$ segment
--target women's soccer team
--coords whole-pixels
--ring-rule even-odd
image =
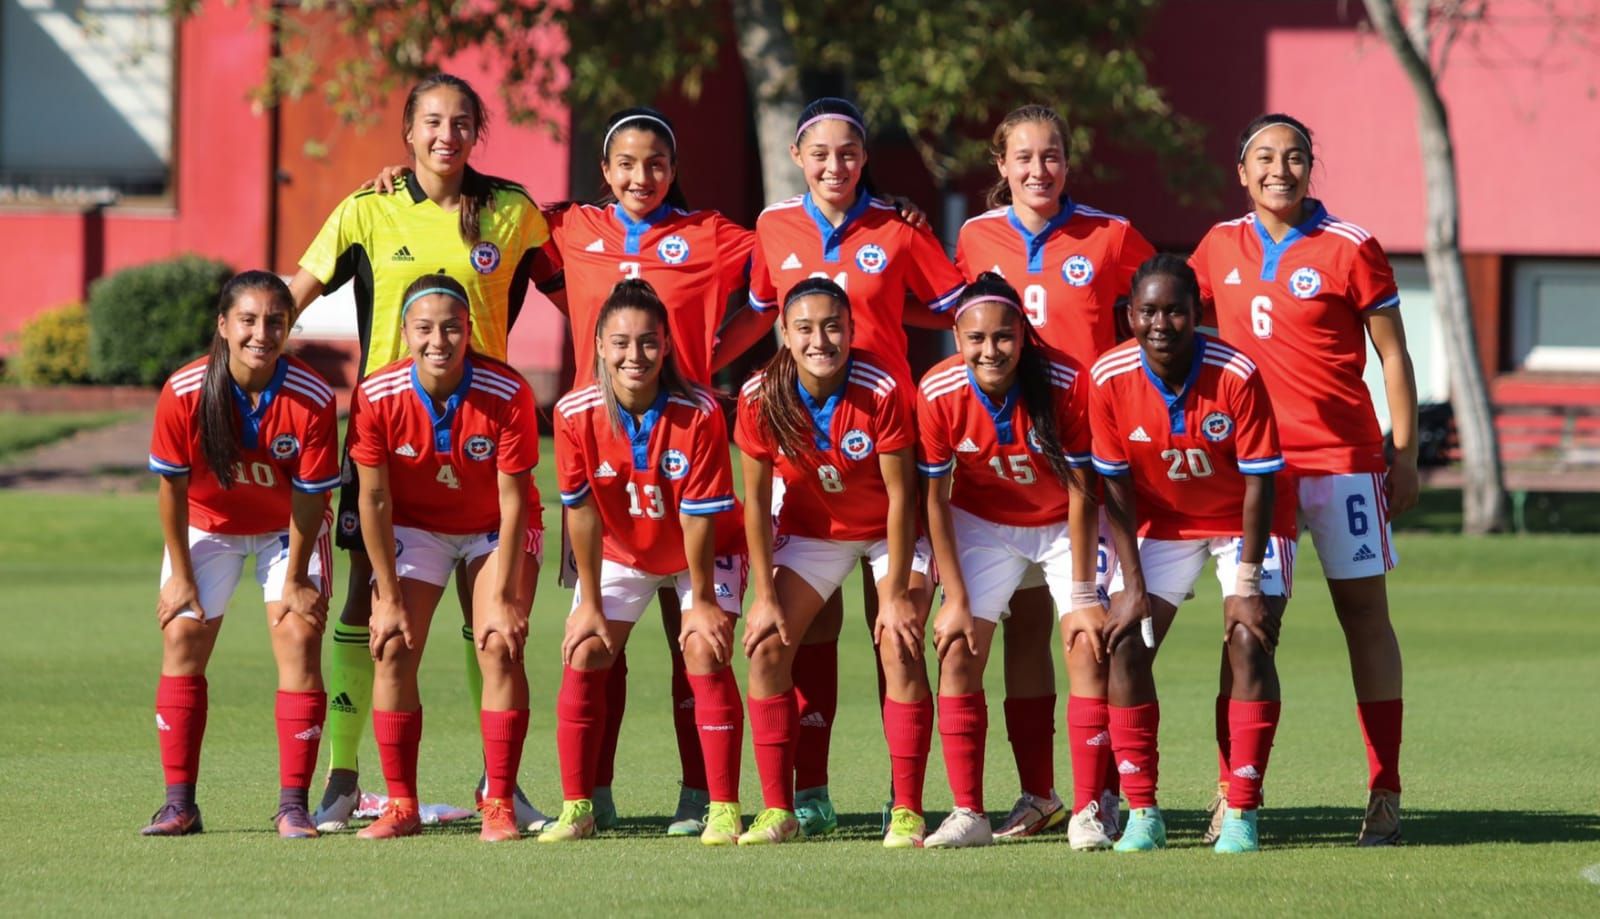
[[[962,226],[953,264],[918,212],[879,196],[869,176],[866,120],[850,101],[823,97],[802,111],[789,152],[808,191],[766,208],[751,231],[715,212],[691,210],[677,182],[677,140],[668,118],[651,108],[626,109],[609,119],[600,152],[603,199],[539,208],[518,184],[469,167],[488,122],[480,96],[460,78],[436,74],[411,89],[400,130],[410,158],[337,206],[289,284],[262,270],[239,274],[221,291],[211,352],[175,372],[162,388],[151,449],[165,550],[157,613],[164,649],[155,710],[167,796],[144,835],[201,832],[196,786],[208,707],[205,669],[244,562],[253,558],[278,663],[279,835],[304,839],[348,828],[360,801],[357,747],[370,720],[388,796],[361,838],[394,838],[422,832],[417,760],[424,719],[417,676],[434,612],[454,574],[468,678],[482,730],[481,839],[572,842],[615,827],[614,762],[627,693],[627,639],[657,597],[668,644],[682,789],[668,833],[716,845],[766,845],[833,833],[839,825],[827,783],[846,578],[859,568],[892,781],[882,840],[890,848],[981,846],[1064,827],[1072,849],[1155,850],[1167,845],[1158,796],[1160,707],[1152,663],[1208,558],[1215,561],[1225,618],[1215,715],[1219,776],[1206,842],[1222,853],[1258,851],[1262,789],[1282,701],[1276,658],[1301,528],[1310,531],[1348,647],[1371,789],[1358,845],[1400,842],[1401,665],[1384,580],[1397,561],[1388,520],[1416,502],[1416,394],[1392,270],[1376,239],[1311,197],[1312,131],[1290,115],[1265,114],[1244,127],[1235,153],[1250,212],[1212,227],[1188,259],[1158,253],[1128,221],[1069,196],[1065,123],[1034,104],[1010,112],[994,131],[992,208]],[[535,469],[541,433],[553,434],[562,515],[561,584],[572,591],[555,706],[563,804],[553,820],[528,803],[517,777],[529,723],[528,624],[544,543]],[[315,296],[348,282],[353,286],[363,352],[341,465],[333,389],[284,348],[295,317]],[[506,363],[507,334],[531,282],[571,321],[578,380],[540,432],[530,385]],[[1006,816],[991,821],[982,792],[988,713],[983,680],[998,631],[1003,634],[1004,716],[1022,793]],[[738,388],[731,432],[710,380],[777,326],[777,354]],[[1070,801],[1055,790],[1053,629],[1066,662]],[[923,788],[936,729],[954,807],[931,833],[924,819]],[[906,325],[950,330],[955,352],[917,378],[909,364]],[[321,670],[336,538],[348,552],[349,596],[334,625],[330,673]],[[1387,452],[1362,376],[1369,339],[1380,359],[1394,446]],[[763,805],[747,826],[738,796],[747,713]],[[314,807],[310,788],[324,731],[331,747],[327,784]],[[735,494],[730,439],[741,455],[744,500]],[[745,696],[732,665],[748,658]]]

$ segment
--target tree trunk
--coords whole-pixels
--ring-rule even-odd
[[[1417,98],[1419,117],[1419,136],[1426,192],[1425,262],[1434,298],[1436,317],[1443,331],[1451,385],[1451,402],[1460,445],[1465,483],[1463,491],[1463,531],[1472,535],[1506,530],[1508,522],[1507,499],[1487,385],[1478,356],[1478,347],[1459,243],[1459,199],[1455,160],[1446,111],[1424,44],[1420,47],[1401,25],[1394,0],[1364,0],[1370,16],[1398,58]],[[1410,23],[1413,36],[1420,30],[1426,42],[1426,21]]]
[[[799,81],[799,70],[792,41],[784,25],[782,0],[734,0],[733,7],[738,47],[749,89],[755,119],[765,201],[770,203],[801,194],[805,191],[803,175],[784,155],[792,143],[794,128],[804,104]]]

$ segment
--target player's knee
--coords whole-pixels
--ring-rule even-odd
[[[1259,639],[1244,626],[1236,624],[1229,638],[1228,645],[1230,660],[1235,670],[1236,676],[1252,680],[1259,680],[1268,676],[1273,670],[1273,658]]]
[[[1153,650],[1146,647],[1142,642],[1131,639],[1123,639],[1110,654],[1109,669],[1112,677],[1126,680],[1149,673],[1153,664]]]
[[[708,673],[720,669],[723,665],[718,662],[710,644],[698,634],[691,634],[685,642],[681,652],[684,663],[691,672],[700,673]]]
[[[782,642],[776,635],[772,635],[759,642],[754,651],[750,656],[750,672],[766,675],[776,674],[783,667],[784,653],[784,646]]]
[[[200,672],[204,667],[209,638],[207,625],[198,620],[185,616],[173,619],[163,630],[163,666],[166,671],[186,675]]]
[[[599,638],[591,636],[583,640],[573,651],[571,658],[571,665],[574,670],[587,671],[606,669],[610,668],[613,662],[613,655]]]
[[[951,695],[964,695],[982,690],[983,667],[981,659],[970,653],[964,638],[958,638],[949,648],[940,666],[940,686],[942,694]]]

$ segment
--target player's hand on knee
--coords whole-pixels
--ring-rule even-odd
[[[193,580],[173,575],[162,586],[158,596],[157,615],[159,628],[164,629],[182,613],[191,611],[204,623],[206,615],[199,601],[196,586]]]
[[[1105,633],[1109,620],[1106,610],[1097,603],[1090,605],[1073,609],[1063,622],[1065,634],[1065,647],[1068,654],[1072,653],[1079,641],[1087,642],[1097,663],[1104,663],[1107,645]]]
[[[912,661],[921,660],[924,635],[923,623],[908,595],[880,598],[880,609],[874,630],[874,643],[880,647],[885,639],[891,641],[903,659]]]
[[[377,598],[374,602],[369,625],[369,649],[374,661],[382,661],[388,644],[392,639],[401,638],[406,649],[415,648],[409,627],[409,617],[403,603],[398,599]]]
[[[275,628],[291,614],[303,619],[319,636],[324,632],[328,608],[328,600],[321,590],[308,579],[290,578],[285,584],[281,600],[282,608],[271,625]]]
[[[727,615],[714,603],[695,602],[681,616],[682,623],[678,640],[680,651],[687,652],[687,646],[690,636],[697,635],[710,651],[714,662],[721,666],[729,663],[732,643],[732,625]]]
[[[1138,638],[1144,620],[1152,616],[1149,596],[1142,591],[1124,590],[1112,598],[1111,609],[1102,631],[1104,646],[1108,651],[1115,651],[1123,640],[1131,637]]]
[[[567,620],[562,647],[562,660],[564,665],[571,667],[573,656],[583,642],[591,638],[599,639],[610,655],[616,653],[601,609],[599,605],[585,598],[577,606]]]
[[[527,636],[527,618],[521,612],[515,597],[509,596],[490,604],[490,609],[475,626],[475,642],[480,651],[487,650],[491,635],[498,635],[505,645],[509,659],[513,662],[519,662],[522,658]]]
[[[1225,625],[1225,642],[1231,641],[1237,627],[1242,627],[1259,642],[1267,654],[1273,654],[1277,646],[1281,622],[1277,617],[1270,615],[1263,596],[1235,596],[1227,598],[1224,605]]]
[[[747,657],[753,657],[761,643],[771,636],[776,635],[784,647],[792,644],[783,612],[778,603],[757,597],[745,618],[744,649]]]
[[[958,639],[964,639],[968,653],[974,656],[979,654],[979,637],[977,633],[974,619],[966,602],[952,602],[947,599],[942,605],[934,620],[934,643],[937,656],[942,661]]]

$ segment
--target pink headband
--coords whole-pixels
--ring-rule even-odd
[[[862,137],[866,136],[865,126],[858,120],[848,115],[840,113],[821,113],[802,123],[796,132],[795,143],[798,144],[801,137],[810,127],[824,120],[841,120],[851,124]]]
[[[985,295],[975,297],[960,304],[955,311],[952,322],[956,322],[969,309],[983,303],[1000,303],[1016,311],[1020,314],[1022,309],[1020,304],[1006,297],[997,295]]]

